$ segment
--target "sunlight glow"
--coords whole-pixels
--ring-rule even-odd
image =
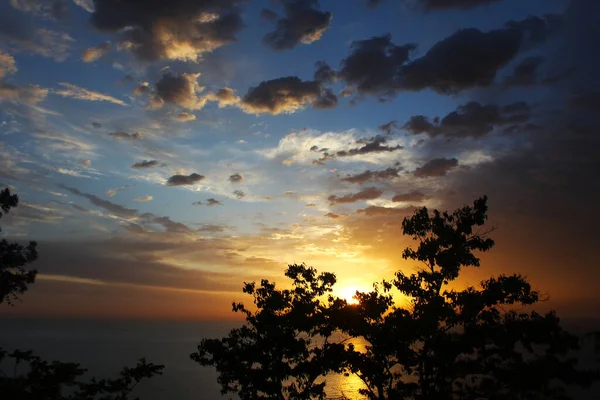
[[[354,298],[355,294],[358,289],[355,287],[348,287],[341,289],[339,292],[339,296],[343,299],[345,299],[348,304],[358,304],[358,300]]]

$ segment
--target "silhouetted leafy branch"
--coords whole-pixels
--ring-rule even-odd
[[[76,363],[68,363],[56,361],[48,362],[35,355],[30,351],[22,351],[16,350],[10,353],[0,348],[0,368],[2,368],[5,360],[13,361],[12,376],[0,372],[0,392],[5,399],[39,400],[126,400],[133,389],[140,381],[158,374],[162,374],[163,366],[146,362],[142,357],[134,368],[125,367],[116,379],[105,379],[97,380],[93,378],[88,381],[79,380],[88,371]],[[25,368],[25,372],[20,371]]]
[[[408,247],[402,254],[405,259],[419,261],[423,267],[410,275],[398,270],[393,281],[374,285],[374,291],[356,294],[357,305],[330,296],[323,302],[323,294],[331,292],[336,280],[334,274],[320,274],[305,265],[291,265],[285,275],[294,280],[291,290],[278,290],[269,281],[262,281],[259,289],[247,283],[243,291],[253,295],[257,310],[254,314],[240,304],[234,304],[234,311],[245,312],[247,324],[223,339],[204,339],[191,358],[203,365],[216,367],[223,393],[235,392],[243,399],[298,399],[323,398],[325,380],[316,386],[315,379],[331,372],[355,373],[366,385],[359,392],[369,399],[455,400],[460,399],[568,399],[567,386],[587,387],[600,378],[597,370],[578,370],[574,356],[579,347],[579,339],[563,330],[555,313],[519,312],[513,307],[531,306],[540,301],[540,294],[520,275],[502,275],[484,280],[479,286],[457,290],[446,287],[458,278],[463,267],[480,267],[480,260],[475,253],[489,251],[495,243],[488,235],[492,230],[481,230],[487,219],[487,198],[483,197],[452,213],[419,209],[402,223],[403,232],[418,242],[416,249]],[[351,342],[331,343],[327,340],[338,332],[366,341],[365,350],[358,351]],[[396,305],[392,289],[399,291],[410,303],[409,307]]]
[[[37,259],[37,245],[34,241],[25,246],[4,239],[0,241],[0,303],[5,302],[10,305],[15,301],[27,290],[29,285],[34,283],[37,274],[37,270],[25,270],[24,265],[31,263]],[[11,194],[10,190],[7,188],[0,192],[0,208],[4,213],[8,213],[11,208],[17,207],[19,200],[17,194]],[[4,215],[0,212],[0,218]]]

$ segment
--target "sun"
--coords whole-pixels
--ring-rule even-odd
[[[358,300],[354,298],[355,294],[358,289],[355,287],[349,286],[351,287],[346,287],[340,290],[339,292],[339,296],[343,299],[345,299],[347,303],[352,305],[357,304],[358,304]]]

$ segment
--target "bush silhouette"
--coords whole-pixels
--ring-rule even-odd
[[[124,367],[117,378],[98,380],[92,377],[88,382],[81,379],[87,371],[77,363],[68,363],[56,361],[48,362],[35,355],[30,351],[16,351],[9,352],[0,347],[0,399],[5,400],[127,400],[134,387],[142,380],[162,373],[164,366],[146,362],[142,357],[134,368]],[[5,302],[11,306],[27,290],[29,285],[34,283],[37,271],[27,270],[23,267],[37,259],[36,243],[31,241],[27,247],[3,239],[0,243],[0,303]],[[17,194],[11,194],[9,189],[4,189],[0,194],[0,209],[5,213],[19,204]],[[12,371],[11,375],[2,371]],[[7,360],[12,366],[6,366]],[[0,211],[0,218],[4,215]]]
[[[495,243],[488,237],[490,230],[481,230],[487,219],[487,197],[475,200],[472,207],[466,206],[451,213],[421,208],[402,222],[403,233],[417,241],[418,247],[404,249],[403,258],[420,262],[419,270],[409,276],[399,270],[392,282],[383,281],[368,293],[356,293],[357,305],[330,296],[336,280],[332,273],[317,274],[314,269],[303,265],[290,265],[285,275],[292,280],[292,289],[280,290],[264,279],[258,289],[254,283],[245,284],[244,292],[253,295],[256,311],[252,313],[241,304],[233,304],[233,311],[246,314],[246,324],[222,339],[203,339],[191,358],[202,365],[216,367],[223,393],[236,393],[243,399],[323,399],[326,380],[317,380],[331,372],[355,373],[366,385],[359,393],[369,399],[453,400],[458,399],[568,399],[567,386],[587,387],[600,377],[597,371],[577,369],[574,354],[579,348],[579,338],[563,330],[555,313],[519,312],[514,309],[532,306],[541,298],[522,275],[501,275],[484,280],[480,286],[457,290],[447,287],[459,277],[462,267],[480,267],[480,261],[475,252],[489,251]],[[332,341],[337,332],[367,341],[366,351],[359,351],[347,340]],[[396,304],[392,290],[398,290],[409,302],[408,307]]]

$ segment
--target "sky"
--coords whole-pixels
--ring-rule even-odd
[[[9,187],[20,196],[20,205],[1,220],[3,239],[39,242],[38,280],[17,307],[1,309],[3,314],[176,319],[230,319],[232,301],[250,301],[240,293],[244,282],[266,278],[284,285],[286,265],[301,262],[338,275],[337,294],[369,289],[374,282],[418,267],[400,256],[412,240],[402,235],[401,221],[418,207],[452,210],[487,194],[495,248],[482,256],[482,268],[464,270],[460,285],[473,285],[495,273],[521,273],[549,298],[541,305],[569,316],[600,317],[598,248],[600,211],[599,151],[600,103],[600,4],[594,0],[143,0],[6,0],[0,3],[0,187]]]

